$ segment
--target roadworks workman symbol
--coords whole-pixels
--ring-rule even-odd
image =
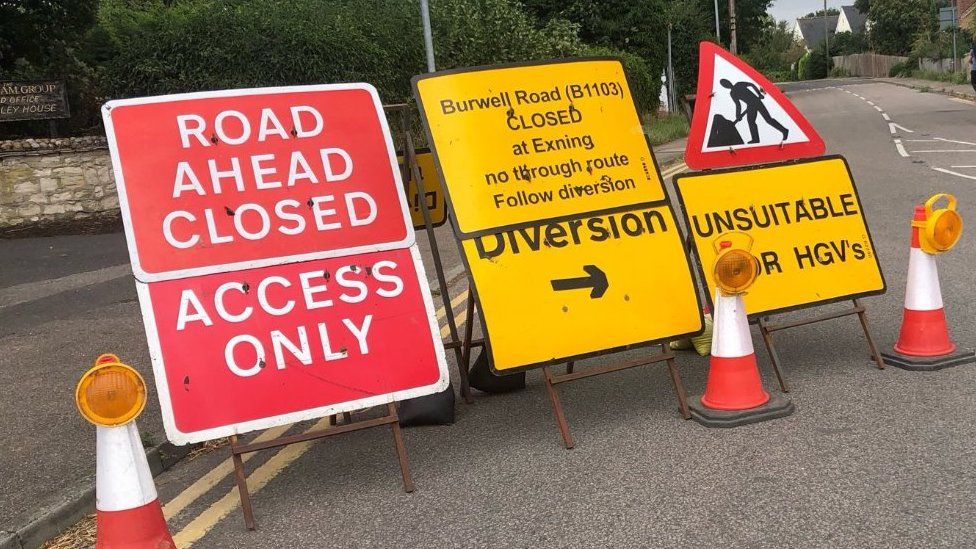
[[[700,63],[698,87],[693,119],[687,143],[685,161],[693,169],[701,169],[769,162],[820,155],[825,151],[822,140],[813,128],[778,88],[747,64],[715,44],[702,42],[700,48]]]
[[[615,213],[601,214],[510,229],[462,241],[463,252],[476,288],[495,371],[509,372],[569,359],[635,346],[697,332],[702,328],[701,310],[682,237],[668,205]]]
[[[717,253],[713,245],[715,239],[728,234],[745,233],[755,241],[752,252],[759,260],[759,275],[765,279],[743,296],[748,315],[770,314],[782,310],[885,292],[885,283],[852,178],[843,157],[829,157],[822,159],[752,168],[705,172],[677,176],[675,183],[700,265],[713,265]],[[709,295],[715,295],[712,277],[703,277],[709,284]]]
[[[721,78],[720,82],[721,86],[729,90],[729,95],[735,106],[735,119],[731,122],[720,114],[716,113],[713,118],[707,146],[711,148],[718,148],[736,146],[744,144],[737,126],[744,118],[748,125],[750,140],[746,143],[751,145],[761,143],[757,117],[761,116],[766,123],[782,133],[782,143],[787,141],[790,131],[769,114],[769,110],[764,103],[766,92],[750,81],[738,82],[734,84],[727,79]]]

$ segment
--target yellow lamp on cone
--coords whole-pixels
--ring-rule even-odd
[[[145,407],[147,400],[146,384],[141,375],[133,368],[120,362],[103,360],[101,356],[96,364],[82,376],[77,385],[75,394],[77,407],[84,418],[95,425],[108,427],[124,425],[138,417]]]
[[[929,198],[925,204],[925,221],[913,220],[912,226],[919,229],[919,242],[923,251],[930,254],[939,254],[950,250],[958,241],[962,234],[963,224],[962,218],[956,210],[956,199],[953,195],[945,193],[938,193]],[[946,199],[946,206],[942,208],[934,208],[935,204],[944,198]]]
[[[759,260],[751,252],[753,241],[752,237],[745,233],[739,232],[732,232],[721,236],[712,243],[717,254],[714,265],[713,275],[716,286],[726,295],[735,295],[744,294],[748,288],[752,286],[759,274]]]

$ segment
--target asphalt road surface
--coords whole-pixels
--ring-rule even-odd
[[[794,330],[777,337],[797,412],[788,418],[729,430],[710,430],[680,419],[664,366],[648,366],[559,386],[576,449],[563,449],[538,372],[529,373],[527,390],[503,396],[479,396],[473,405],[459,404],[455,426],[407,429],[405,439],[417,491],[403,493],[388,429],[378,429],[255,454],[246,463],[259,530],[245,531],[224,448],[182,463],[156,479],[172,531],[181,546],[216,547],[540,547],[971,547],[976,545],[976,444],[976,365],[926,373],[874,369],[856,320],[850,317]],[[60,493],[61,487],[92,471],[94,434],[73,409],[72,390],[77,376],[98,352],[117,351],[148,375],[149,365],[131,279],[113,267],[126,264],[122,235],[45,239],[44,253],[36,254],[39,240],[0,242],[6,264],[0,275],[0,417],[4,418],[0,440],[0,528]],[[889,349],[901,323],[912,207],[934,192],[954,192],[965,220],[976,219],[976,131],[976,105],[864,80],[834,80],[786,88],[825,139],[829,153],[843,154],[850,162],[888,284],[888,294],[866,300],[875,337]],[[976,344],[971,270],[976,249],[971,229],[957,247],[939,260],[943,294],[954,337],[962,347]],[[693,395],[703,390],[707,360],[682,352],[677,359],[685,385]],[[163,437],[154,400],[139,424],[157,442]],[[585,361],[580,367],[640,356],[633,352]],[[449,264],[457,258],[448,233],[443,231]],[[759,346],[760,367],[768,374],[768,360]],[[460,278],[451,296],[465,291]]]

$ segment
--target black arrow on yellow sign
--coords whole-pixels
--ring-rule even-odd
[[[595,265],[584,265],[583,269],[588,276],[564,279],[557,279],[551,280],[551,284],[554,291],[560,291],[591,288],[590,298],[594,299],[602,297],[608,288],[609,284],[605,273]]]

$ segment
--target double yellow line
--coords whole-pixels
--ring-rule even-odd
[[[240,506],[239,494],[235,486],[193,519],[173,537],[177,547],[185,549],[196,543],[232,512]],[[232,459],[227,458],[164,505],[163,512],[166,519],[170,520],[234,473]],[[308,441],[283,447],[247,477],[247,481],[250,492],[254,495],[292,463],[307,452],[315,442]],[[456,321],[459,326],[465,322],[467,314],[463,307],[458,313],[458,308],[469,296],[466,288],[450,302],[455,314]],[[291,428],[290,424],[269,429],[259,434],[252,442],[260,442],[278,438]],[[325,417],[304,431],[308,432],[329,428],[329,418]],[[446,323],[441,324],[441,338],[446,337],[450,332]],[[436,313],[439,323],[446,314],[445,308],[441,307]],[[256,454],[243,454],[242,459],[246,462]]]

